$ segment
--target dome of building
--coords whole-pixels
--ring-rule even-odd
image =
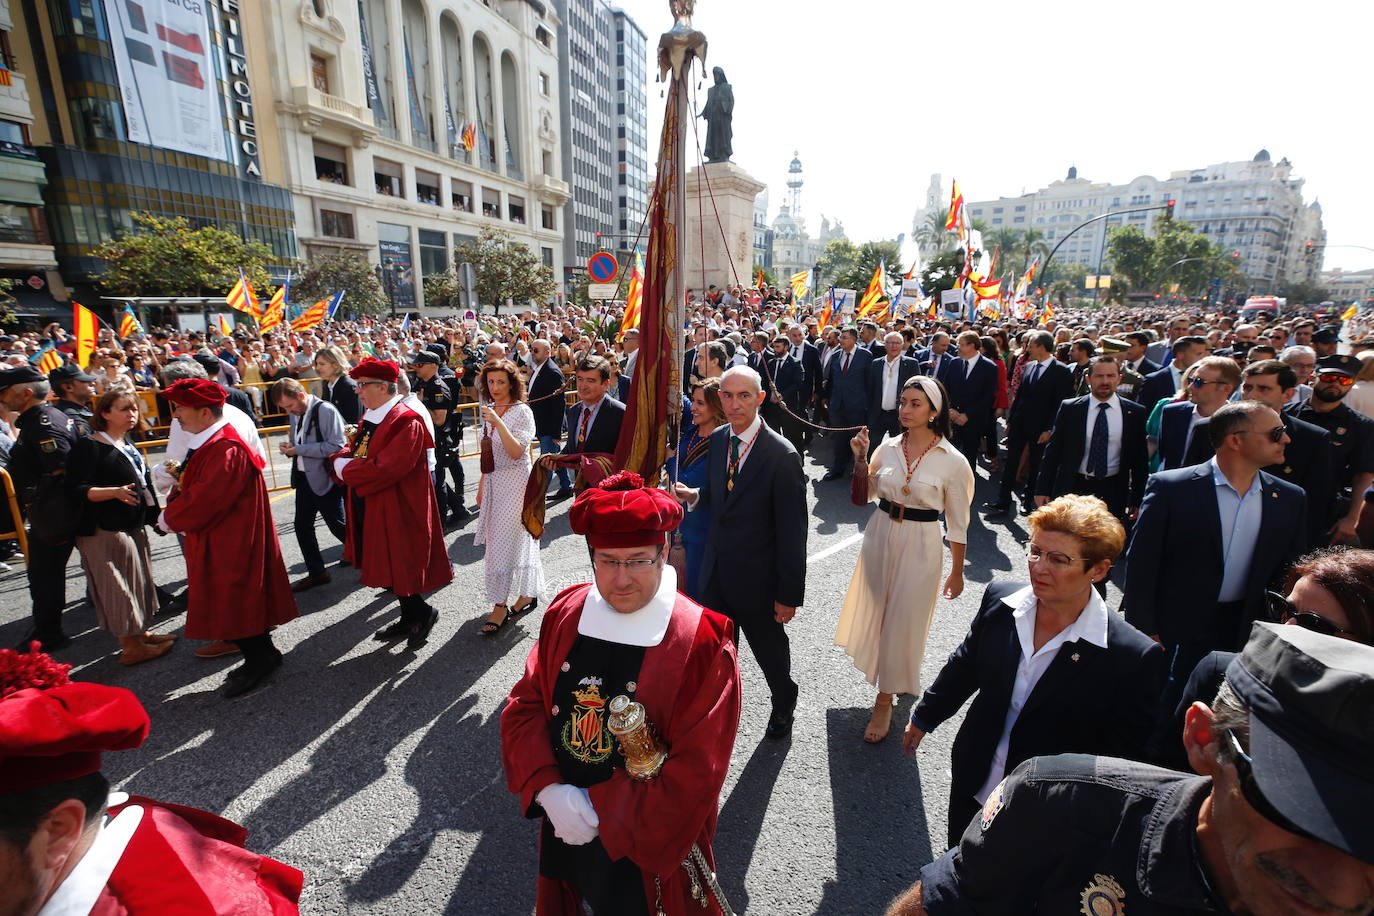
[[[1068,171],[1066,180],[1073,180],[1077,179],[1078,175],[1078,171],[1076,166],[1071,166]]]
[[[1271,162],[1271,155],[1267,149],[1262,149],[1257,153],[1256,153],[1252,160],[1254,162]]]

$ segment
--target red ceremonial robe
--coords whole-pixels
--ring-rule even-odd
[[[185,634],[188,638],[233,640],[260,635],[299,616],[281,552],[264,480],[252,450],[226,424],[195,450],[183,468],[180,486],[170,497],[165,512],[166,526],[183,535],[188,585],[188,610]]]
[[[161,803],[132,795],[127,803],[109,809],[112,817],[130,805],[144,807],[142,818],[91,911],[89,916],[289,916],[299,913],[298,902],[304,880],[299,870],[242,848],[248,832],[235,823],[197,809]]]
[[[422,419],[403,403],[397,402],[370,436],[366,457],[353,459],[344,468],[340,480],[364,501],[362,557],[357,558],[351,500],[346,500],[348,520],[344,557],[359,570],[362,585],[393,590],[398,597],[423,594],[446,585],[453,577],[425,450],[435,446]],[[350,448],[333,457],[352,457]]]
[[[628,857],[641,869],[650,913],[655,905],[655,874],[661,879],[663,910],[670,915],[714,916],[720,912],[713,902],[705,909],[691,897],[689,876],[682,866],[694,844],[699,845],[714,871],[713,839],[721,790],[728,768],[740,714],[740,681],[732,623],[723,616],[698,605],[679,593],[662,643],[646,649],[635,695],[670,752],[658,777],[641,783],[616,767],[612,778],[589,788],[590,798],[599,818],[599,837],[612,860]],[[526,814],[536,808],[535,796],[548,785],[563,782],[549,735],[555,687],[561,666],[572,647],[590,584],[562,590],[544,614],[539,638],[527,660],[525,674],[512,690],[501,719],[503,762],[509,790],[519,795]],[[573,916],[582,912],[578,896],[569,885],[541,877],[538,883],[537,916]]]

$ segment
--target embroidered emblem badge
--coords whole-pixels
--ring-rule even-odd
[[[1081,895],[1081,913],[1085,916],[1124,916],[1125,911],[1124,900],[1125,892],[1123,887],[1112,877],[1097,873]]]

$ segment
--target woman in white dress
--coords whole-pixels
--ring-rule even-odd
[[[916,375],[901,388],[898,409],[902,435],[885,438],[868,461],[868,432],[862,429],[852,440],[855,462],[852,495],[858,506],[877,499],[879,505],[866,526],[860,555],[841,612],[834,639],[879,691],[864,737],[869,744],[882,741],[889,732],[895,694],[918,694],[925,643],[938,597],[957,598],[963,590],[963,566],[974,477],[968,462],[949,441],[950,423],[946,392],[940,381]],[[938,514],[945,514],[952,564],[941,590],[940,582],[944,553]]]
[[[486,364],[476,379],[483,438],[490,438],[494,469],[480,477],[477,502],[481,508],[474,544],[485,546],[484,565],[485,591],[494,608],[480,632],[484,637],[496,634],[511,620],[534,609],[545,584],[537,543],[522,524],[524,492],[531,469],[529,450],[535,431],[535,418],[526,401],[526,382],[513,362],[503,359]],[[506,603],[512,594],[519,596],[514,608]]]

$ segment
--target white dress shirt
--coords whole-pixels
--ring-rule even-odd
[[[1023,372],[1023,382],[1028,376],[1032,376],[1031,380],[1031,384],[1037,383],[1051,363],[1054,362],[1054,357],[1051,355],[1040,361],[1033,362],[1031,366]]]
[[[730,438],[738,435],[741,440],[740,445],[740,457],[735,469],[737,474],[744,466],[752,450],[752,444],[756,443],[758,437],[761,433],[762,421],[760,415],[757,414],[752,422],[741,435],[735,433],[733,427],[730,427],[727,437],[727,446],[726,459],[728,467],[730,452]]]
[[[103,817],[92,845],[39,911],[37,916],[87,916],[95,905],[143,818],[145,811],[140,805],[129,805],[113,818]],[[112,806],[128,802],[128,796],[123,793],[112,793],[107,804]]]
[[[963,372],[963,378],[968,379],[971,375],[980,355],[976,354],[972,357],[962,359],[965,365]]]
[[[573,429],[569,430],[573,443],[577,444],[579,433],[583,425],[583,414],[590,411],[590,416],[586,421],[586,433],[589,438],[599,410],[608,395],[604,395],[597,402],[589,407],[583,402],[579,401],[578,406],[580,411],[576,416],[576,424]]]
[[[1214,457],[1208,462],[1214,483],[1221,528],[1224,569],[1222,584],[1216,600],[1220,602],[1231,602],[1243,599],[1256,543],[1260,535],[1263,499],[1259,472],[1255,473],[1250,486],[1244,494],[1238,493],[1232,486]]]
[[[1088,401],[1084,454],[1079,466],[1078,472],[1083,475],[1089,474],[1089,463],[1093,433],[1101,405],[1106,403],[1107,407],[1108,440],[1106,477],[1116,475],[1120,468],[1121,445],[1124,416],[1118,395],[1114,394],[1105,403],[1092,396]]]
[[[881,398],[881,411],[892,411],[897,409],[897,401],[898,393],[897,388],[901,356],[894,358],[884,358],[882,391]]]
[[[223,408],[222,419],[229,422],[244,442],[267,462],[269,458],[263,448],[259,432],[251,417],[232,405],[226,403]],[[178,420],[173,418],[169,428],[165,459],[183,463],[188,448],[198,447],[206,440],[202,439],[197,445],[191,445],[190,441],[193,437],[182,428]],[[152,468],[152,476],[155,490],[164,498],[170,492],[175,481],[159,463]]]
[[[1034,647],[1034,634],[1038,601],[1030,585],[1002,599],[1003,603],[1014,608],[1013,617],[1021,650],[1006,718],[987,778],[975,797],[981,805],[1005,776],[1010,737],[1018,717],[1038,682],[1051,665],[1063,645],[1080,639],[1105,649],[1107,645],[1108,611],[1096,589],[1089,588],[1089,599],[1079,616],[1069,625],[1046,641],[1037,652]]]

